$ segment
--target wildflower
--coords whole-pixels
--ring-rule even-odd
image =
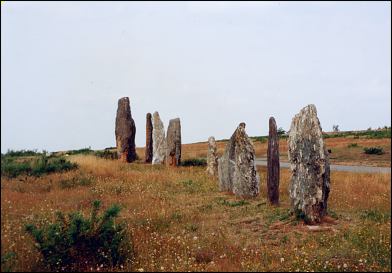
[[[281,264],[282,263],[284,262],[284,258],[282,256],[280,259]]]

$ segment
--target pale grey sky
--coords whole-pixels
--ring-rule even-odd
[[[180,117],[183,143],[206,141],[212,134],[216,139],[229,138],[239,122],[245,121],[248,136],[267,135],[269,117],[274,116],[278,126],[288,130],[293,116],[303,107],[311,103],[316,105],[323,130],[331,132],[333,124],[338,124],[342,130],[372,128],[391,124],[391,2],[314,2],[292,3],[287,2],[215,3],[177,2],[158,3],[138,2],[86,2],[30,3],[6,1],[1,7],[1,152],[11,149],[45,149],[50,151],[76,149],[90,146],[96,150],[115,145],[114,126],[118,98],[125,96],[130,97],[132,114],[136,124],[136,146],[145,146],[145,117],[147,112],[159,111],[166,129],[170,119]]]

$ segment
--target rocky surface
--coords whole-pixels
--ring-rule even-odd
[[[218,171],[218,163],[217,148],[216,144],[215,139],[212,135],[208,140],[208,144],[207,163],[207,172],[211,175],[217,175]]]
[[[179,166],[181,162],[181,129],[180,120],[181,119],[177,118],[169,121],[168,130],[167,128],[166,149],[166,165],[171,166]]]
[[[274,205],[279,205],[279,186],[280,172],[279,149],[279,137],[277,131],[277,127],[275,119],[272,117],[270,117],[269,122],[269,133],[267,155],[267,191],[269,202]]]
[[[129,98],[125,97],[118,100],[118,106],[115,125],[115,129],[116,145],[117,149],[118,157],[121,161],[127,162],[131,162],[137,159],[135,145],[135,141],[136,127],[133,119],[131,113]]]
[[[152,134],[153,132],[152,117],[151,113],[147,113],[146,118],[146,138],[145,157],[145,162],[147,163],[151,163],[153,158],[153,139]]]
[[[245,123],[241,123],[237,128],[226,146],[224,154],[218,161],[218,171],[220,191],[232,191],[236,196],[243,197],[254,197],[258,195],[259,191],[259,176],[256,170],[255,159],[255,153],[253,145],[250,139],[245,132]]]
[[[311,104],[302,109],[293,119],[289,133],[288,146],[288,156],[292,173],[290,187],[289,191],[293,209],[296,214],[304,219],[306,223],[312,224],[321,222],[322,217],[327,214],[327,202],[330,189],[330,170],[328,153],[322,137],[322,131],[315,106]]]
[[[164,164],[165,160],[166,152],[166,146],[165,131],[163,123],[160,118],[159,114],[157,111],[153,113],[153,135],[152,133],[153,139],[153,155],[152,164]]]

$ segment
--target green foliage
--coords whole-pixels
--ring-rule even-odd
[[[77,164],[69,162],[63,158],[53,158],[47,157],[44,152],[40,157],[32,159],[26,160],[20,160],[13,157],[3,157],[1,160],[1,174],[8,177],[13,178],[23,174],[31,176],[42,176],[40,175],[56,172],[68,171],[77,168]]]
[[[264,143],[268,141],[268,136],[254,136],[256,137],[251,137],[252,140],[257,141],[261,141],[259,142]]]
[[[1,255],[1,271],[4,272],[10,272],[14,271],[12,269],[13,265],[14,267],[16,254],[15,252],[8,252],[6,253]]]
[[[380,223],[384,223],[391,219],[391,214],[389,213],[385,213],[378,210],[367,210],[361,213],[361,219],[365,219]]]
[[[12,150],[8,150],[6,154],[5,154],[1,156],[12,157],[31,156],[33,156],[41,155],[43,153],[38,153],[36,149],[34,150],[26,150],[22,149],[24,150],[15,150],[17,151]]]
[[[106,149],[103,151],[97,151],[93,154],[96,156],[106,159],[118,159],[118,155],[116,151],[111,151]]]
[[[368,147],[370,148],[365,147],[364,150],[365,154],[373,154],[380,155],[384,154],[383,148],[379,147]]]
[[[83,266],[92,266],[103,265],[106,267],[116,266],[124,263],[131,252],[131,245],[128,240],[124,222],[116,224],[115,219],[119,216],[120,208],[118,205],[113,205],[100,215],[97,215],[101,205],[100,200],[93,201],[91,214],[89,218],[85,218],[80,212],[74,212],[65,217],[63,213],[58,212],[55,222],[42,228],[38,228],[32,224],[25,225],[26,232],[30,234],[35,241],[35,246],[42,254],[44,264],[48,265],[51,270],[60,271],[72,271]]]
[[[91,150],[91,147],[87,147],[89,148],[84,148],[76,150],[73,150],[67,151],[67,154],[71,155],[82,154],[90,154],[94,152],[95,151]]]
[[[326,134],[326,133],[323,134],[323,138],[327,138],[346,137],[352,137],[356,139],[360,138],[376,139],[387,138],[391,138],[391,128],[389,127],[384,127],[383,129],[373,130],[369,129],[365,131],[358,132],[354,131],[338,132],[330,134]]]
[[[183,166],[207,166],[207,164],[206,159],[202,158],[195,158],[193,159],[189,159],[182,161],[180,165]]]
[[[279,127],[277,131],[278,136],[282,136],[286,134],[286,131],[281,127]]]
[[[192,180],[185,180],[181,182],[183,186],[188,193],[194,193],[200,190],[201,186],[200,183],[195,182]]]

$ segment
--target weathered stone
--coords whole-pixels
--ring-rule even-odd
[[[152,164],[164,164],[165,160],[166,150],[166,145],[165,132],[163,123],[160,118],[159,114],[157,111],[153,113],[153,145],[153,155]]]
[[[207,164],[207,172],[211,175],[216,175],[218,171],[217,167],[218,167],[217,147],[216,144],[215,139],[212,135],[208,140],[208,145]]]
[[[330,189],[330,170],[328,153],[322,137],[322,131],[315,106],[311,104],[302,109],[293,119],[291,125],[288,142],[288,156],[292,172],[290,188],[290,196],[293,208],[296,214],[304,218],[305,222],[309,224],[319,223],[324,215],[327,213],[327,202]]]
[[[218,160],[218,167],[219,187],[220,191],[232,192],[233,186],[233,177],[235,165],[235,131],[226,145],[225,150],[223,154]]]
[[[180,120],[181,119],[177,118],[169,121],[168,130],[167,128],[166,151],[166,165],[173,166],[179,166],[181,162],[181,129]]]
[[[226,146],[224,154],[218,161],[218,165],[219,187],[221,191],[231,191],[236,195],[242,197],[253,197],[258,195],[259,191],[259,176],[256,170],[255,159],[255,151],[252,143],[245,131],[245,123],[241,123],[234,132]]]
[[[145,161],[146,163],[150,163],[152,162],[153,154],[153,144],[152,131],[153,133],[152,118],[151,113],[147,113],[146,118],[146,138],[145,157]]]
[[[255,158],[255,153],[253,145],[250,139],[245,131],[245,123],[241,123],[238,127],[236,132],[235,139],[235,164],[233,184],[233,193],[238,196],[243,197],[254,197],[258,195],[259,191],[259,176],[256,169]]]
[[[136,129],[134,121],[132,118],[129,99],[127,96],[118,100],[118,106],[116,118],[115,129],[116,142],[118,157],[121,161],[128,162],[132,162],[137,158],[135,146],[135,139]]]
[[[270,116],[269,123],[269,133],[267,155],[267,190],[269,202],[274,205],[279,205],[279,185],[280,173],[279,150],[279,140],[276,123],[274,118]]]

